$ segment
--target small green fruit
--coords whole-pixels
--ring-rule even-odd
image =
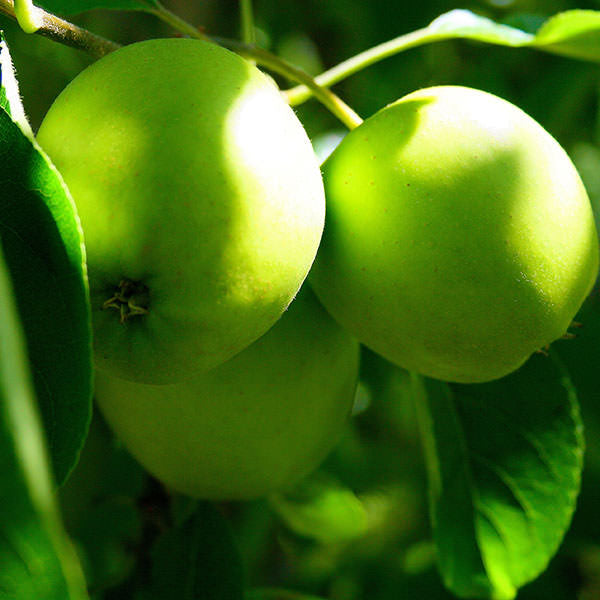
[[[307,288],[303,289],[288,310],[268,333],[228,362],[187,382],[173,385],[152,386],[125,381],[99,372],[96,381],[96,399],[105,418],[132,454],[155,476],[176,491],[196,497],[211,499],[251,499],[290,486],[317,466],[334,444],[346,423],[353,401],[358,372],[358,343],[334,322]]]
[[[171,383],[222,363],[265,333],[281,315],[298,290],[314,259],[324,223],[324,198],[319,168],[305,131],[270,79],[242,58],[214,44],[188,39],[157,39],[127,46],[101,59],[79,75],[54,102],[39,131],[38,140],[61,171],[75,199],[85,236],[90,282],[97,367],[119,377],[147,383]]]
[[[349,134],[323,165],[328,210],[324,238],[311,276],[316,292],[330,313],[364,344],[400,366],[439,379],[460,382],[482,382],[504,376],[519,367],[534,352],[563,335],[594,282],[598,268],[598,242],[590,204],[576,170],[559,144],[537,123],[512,104],[479,90],[451,86],[426,89],[413,93],[378,112]]]

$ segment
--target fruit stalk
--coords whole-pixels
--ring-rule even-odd
[[[208,37],[197,27],[186,21],[165,7],[160,2],[156,1],[154,7],[147,11],[177,31],[195,39],[204,39],[202,40],[210,41]]]
[[[319,86],[327,88],[377,62],[401,52],[418,46],[455,37],[451,33],[446,34],[437,32],[433,33],[427,28],[422,28],[380,44],[358,54],[344,61],[315,77],[315,81]],[[283,92],[286,99],[290,105],[295,106],[300,105],[311,97],[313,93],[307,85],[299,85]]]
[[[362,118],[333,92],[318,85],[308,73],[271,53],[250,43],[216,37],[212,37],[211,40],[275,72],[301,84],[304,88],[308,88],[313,96],[350,129],[353,129],[362,123]],[[197,39],[208,39],[200,30],[171,12],[157,2],[156,8],[149,11],[181,33]],[[251,12],[250,3],[242,3],[242,18],[245,41],[250,25],[248,16]]]
[[[273,54],[261,48],[233,40],[218,38],[212,38],[219,44],[232,50],[246,58],[250,57],[270,70],[302,84],[311,90],[312,95],[320,102],[350,130],[359,126],[364,121],[357,113],[338,96],[329,90],[318,85],[312,77],[304,71]]]
[[[252,0],[241,0],[240,4],[241,14],[241,24],[242,40],[246,43],[251,44],[255,44],[256,40],[253,15]]]

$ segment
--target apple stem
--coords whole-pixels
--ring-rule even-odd
[[[147,9],[147,12],[153,15],[177,31],[194,39],[201,39],[206,41],[210,41],[209,37],[202,31],[202,29],[186,21],[162,5],[158,0],[154,0],[152,8]]]
[[[313,96],[322,104],[347,127],[351,130],[359,126],[363,121],[359,115],[338,96],[326,88],[319,86],[308,73],[262,48],[233,40],[215,37],[213,40],[223,46],[233,50],[245,57],[250,57],[268,69],[306,86],[311,90]]]
[[[327,88],[371,65],[405,50],[425,44],[455,37],[450,34],[433,33],[427,28],[422,28],[395,38],[364,51],[344,61],[315,77],[315,81],[318,85]],[[306,85],[299,85],[283,92],[291,106],[296,106],[308,100],[313,94],[312,90]]]
[[[211,37],[211,41],[228,48],[242,55],[247,59],[251,59],[271,70],[303,85],[310,89],[313,96],[350,129],[353,129],[362,123],[361,117],[339,97],[328,89],[322,87],[305,71],[291,64],[272,53],[251,43],[215,37]],[[207,36],[197,28],[170,12],[157,1],[156,7],[148,11],[170,25],[178,31],[193,38],[208,40]],[[246,13],[251,12],[250,2],[242,2],[242,10]],[[245,29],[251,25],[247,21],[244,30],[244,38],[248,33]]]

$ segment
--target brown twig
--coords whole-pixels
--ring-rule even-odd
[[[119,44],[95,34],[89,31],[41,9],[39,9],[39,15],[41,19],[41,26],[36,33],[43,36],[80,50],[86,51],[94,57],[99,58],[119,48]],[[12,0],[0,0],[0,13],[16,21],[16,18]]]

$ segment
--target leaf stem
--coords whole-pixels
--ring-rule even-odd
[[[176,30],[183,34],[191,37],[197,39],[209,40],[208,36],[202,32],[199,28],[186,21],[165,7],[157,0],[153,1],[154,7],[147,10],[148,13],[152,14]]]
[[[241,36],[243,42],[250,45],[254,45],[256,41],[253,13],[252,0],[240,0],[241,18]]]
[[[310,75],[273,54],[252,44],[233,40],[213,39],[218,43],[256,61],[271,70],[298,82],[310,90],[309,95],[313,95],[333,114],[349,128],[353,129],[363,122],[359,115],[331,91],[318,85]],[[121,46],[110,40],[106,39],[43,10],[37,9],[41,24],[36,33],[75,48],[83,50],[98,58],[117,49]],[[210,40],[203,32],[170,11],[156,0],[148,11],[180,32],[193,38]],[[0,0],[0,13],[16,20],[13,0]]]
[[[318,100],[333,114],[351,130],[361,124],[362,120],[359,115],[331,91],[317,85],[312,77],[304,71],[271,53],[250,43],[221,38],[208,38],[205,34],[195,27],[169,11],[158,2],[156,2],[156,8],[149,11],[178,31],[193,38],[210,40],[253,60],[273,71],[300,83],[307,88],[311,90],[310,94]],[[251,12],[251,0],[242,0],[242,11]],[[246,21],[245,27],[249,27],[250,23]]]
[[[119,48],[120,45],[60,18],[37,7],[37,15],[36,24],[37,28],[36,33],[74,48],[85,51],[97,59]],[[0,0],[0,13],[17,20],[13,0]]]
[[[447,33],[433,32],[427,28],[422,28],[375,46],[344,61],[314,78],[315,82],[323,88],[327,88],[368,66],[395,54],[420,45],[452,38],[457,36]],[[305,85],[300,85],[282,92],[292,106],[298,105],[309,99],[314,93]]]
[[[244,56],[252,58],[262,65],[272,71],[296,81],[311,90],[311,94],[320,102],[349,129],[354,129],[362,123],[361,117],[339,97],[329,90],[318,85],[312,77],[304,71],[273,54],[261,48],[233,40],[220,38],[212,38],[219,44],[229,48]]]
[[[311,90],[310,95],[314,95],[325,107],[351,130],[362,123],[360,116],[331,91],[317,85],[312,77],[302,70],[287,62],[273,54],[250,43],[221,38],[209,38],[216,43],[233,50],[242,55],[255,61],[273,71],[300,83],[307,88]],[[150,12],[182,33],[197,39],[209,39],[203,32],[169,11],[158,2],[155,10],[151,8]],[[243,16],[244,12],[251,14],[251,0],[242,0],[242,17],[244,30],[250,26],[250,22]]]

